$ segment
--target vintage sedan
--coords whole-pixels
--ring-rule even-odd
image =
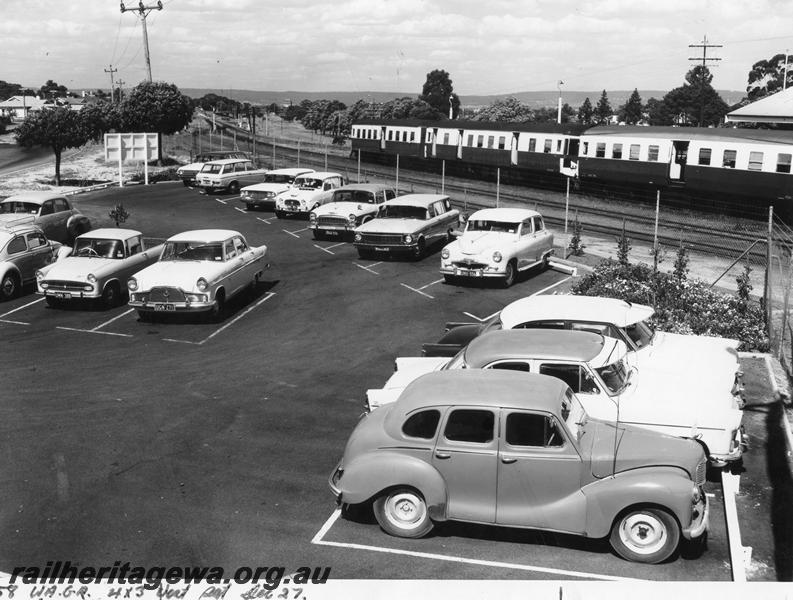
[[[48,238],[67,244],[72,242],[77,236],[90,230],[91,226],[90,220],[71,205],[70,201],[60,194],[49,192],[27,192],[6,198],[0,204],[0,224],[17,224],[28,221],[37,224]]]
[[[441,273],[448,284],[463,278],[499,278],[505,287],[509,287],[515,282],[517,274],[538,266],[546,267],[553,250],[554,235],[545,228],[542,216],[536,211],[519,208],[488,208],[477,211],[471,215],[461,236],[443,248],[441,255]]]
[[[344,179],[341,174],[333,172],[312,172],[296,177],[291,188],[279,194],[275,200],[275,213],[278,218],[283,218],[289,216],[306,216],[314,209],[330,201],[334,190],[344,186]]]
[[[29,222],[16,225],[0,225],[0,300],[9,300],[20,294],[24,285],[35,280],[37,270],[51,264],[69,253],[69,249],[58,242],[49,240],[38,226]]]
[[[314,169],[298,168],[285,168],[267,171],[262,182],[242,188],[240,198],[247,210],[275,210],[276,196],[290,189],[293,185],[295,178],[305,174],[312,173]]]
[[[395,400],[403,388],[418,377],[434,370],[479,369],[505,369],[546,374],[560,378],[576,393],[590,415],[601,419],[644,427],[666,434],[696,439],[702,444],[714,466],[723,466],[742,457],[742,413],[732,396],[714,393],[697,373],[682,368],[672,372],[657,369],[651,363],[635,370],[629,366],[627,347],[622,341],[591,332],[535,329],[490,331],[474,339],[453,358],[396,358],[396,370],[382,390],[367,390],[367,396],[370,409]]]
[[[264,245],[256,247],[249,246],[243,235],[233,230],[210,229],[183,232],[167,239],[158,262],[138,272],[127,281],[130,298],[129,305],[136,308],[142,320],[146,320],[154,313],[206,313],[214,317],[220,316],[227,301],[244,290],[255,288],[269,265],[268,249]]]
[[[250,155],[246,152],[233,150],[223,150],[219,151],[208,151],[196,155],[194,161],[188,164],[182,166],[177,169],[177,175],[182,181],[185,186],[192,186],[196,184],[196,177],[206,163],[216,160],[227,159],[249,159]]]
[[[379,253],[396,254],[408,254],[420,260],[433,244],[452,240],[454,231],[459,227],[459,211],[453,208],[449,196],[434,194],[408,194],[386,202],[377,217],[361,225],[354,230],[354,244],[361,258],[368,258]]]
[[[329,477],[329,485],[339,505],[372,505],[377,522],[387,534],[415,539],[426,535],[435,523],[450,520],[561,532],[593,538],[608,538],[612,547],[623,559],[658,564],[673,555],[681,539],[699,539],[708,529],[709,507],[705,491],[706,461],[702,448],[697,443],[622,424],[615,425],[592,417],[564,382],[546,375],[493,370],[451,370],[424,375],[407,387],[396,402],[363,416],[349,438],[342,459]]]
[[[392,187],[382,184],[361,183],[346,185],[334,191],[332,196],[328,203],[311,211],[309,218],[309,226],[312,230],[314,238],[320,240],[328,238],[339,239],[344,237],[351,238],[356,227],[376,217],[386,201],[393,199],[397,196],[396,192]]]
[[[70,256],[36,272],[38,293],[44,295],[47,304],[52,307],[83,300],[98,301],[106,307],[112,307],[121,303],[127,292],[127,279],[135,273],[157,261],[163,248],[162,243],[149,248],[140,231],[120,228],[105,228],[94,230],[77,238]]]
[[[261,182],[264,178],[267,170],[256,167],[250,159],[223,159],[206,163],[196,177],[196,183],[208,193],[213,193],[218,190],[225,191],[231,194],[237,194],[242,187]]]

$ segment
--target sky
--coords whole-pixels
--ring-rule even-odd
[[[420,93],[428,72],[439,68],[448,72],[458,95],[485,95],[547,90],[670,90],[683,84],[686,73],[704,51],[688,45],[705,43],[722,46],[707,49],[708,63],[716,90],[745,90],[752,63],[793,49],[793,3],[789,0],[210,0],[163,0],[163,10],[152,10],[146,18],[153,80],[177,84],[181,88],[203,88],[317,92],[328,91]],[[110,87],[110,68],[127,89],[147,78],[141,19],[136,10],[123,13],[115,0],[0,0],[0,80],[38,89],[50,78],[74,91]],[[137,8],[133,0],[126,1],[126,8]]]

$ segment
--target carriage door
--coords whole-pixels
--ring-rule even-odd
[[[433,128],[432,133],[432,144],[431,155],[433,158],[436,157],[437,153],[437,144],[438,128]]]
[[[670,180],[680,180],[684,179],[685,166],[687,162],[687,158],[689,143],[688,141],[673,141],[674,157],[670,167]]]
[[[578,168],[579,140],[576,138],[565,138],[563,155],[560,161],[560,173],[569,177],[576,177]]]
[[[458,159],[462,159],[462,151],[464,136],[464,132],[463,128],[458,130],[457,149],[457,153],[456,155]]]
[[[383,126],[380,129],[380,150],[385,151],[386,149],[386,128],[387,127]]]
[[[510,157],[511,165],[518,165],[518,146],[519,132],[513,132],[512,134],[510,148]]]

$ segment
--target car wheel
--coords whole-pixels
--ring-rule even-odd
[[[680,528],[674,517],[665,510],[647,507],[629,510],[616,520],[610,535],[610,543],[613,548],[621,557],[631,561],[652,564],[660,563],[670,557],[677,547],[680,537]]]
[[[421,260],[424,256],[426,252],[426,240],[422,237],[418,239],[417,244],[413,252],[414,260]]]
[[[209,320],[213,322],[217,322],[222,319],[225,306],[225,292],[222,290],[218,290],[216,293],[215,301],[211,310],[209,314]]]
[[[236,182],[231,182],[228,187],[228,192],[233,195],[238,195],[239,193],[239,186],[238,182],[234,181]]]
[[[120,304],[121,298],[121,293],[118,284],[114,282],[109,282],[105,287],[102,293],[101,300],[104,307],[111,308]]]
[[[381,528],[389,534],[397,537],[414,538],[422,537],[431,531],[433,524],[430,518],[425,500],[417,491],[409,488],[399,488],[385,493],[378,497],[373,504],[374,514]]]
[[[19,292],[19,281],[15,274],[11,273],[6,273],[0,281],[0,299],[5,300],[11,299],[17,296]]]
[[[275,214],[278,219],[282,219],[285,218],[285,214],[284,211],[278,210],[276,208],[275,213]]]
[[[140,321],[143,322],[151,322],[153,319],[153,313],[152,313],[148,311],[138,310],[137,313]]]
[[[511,287],[514,283],[516,279],[517,272],[514,260],[512,260],[507,263],[505,270],[505,273],[503,281],[503,287],[507,288]]]
[[[186,180],[182,180],[184,186],[186,187],[190,187],[190,185],[188,181]]]
[[[48,306],[52,308],[56,308],[60,307],[62,303],[61,300],[52,296],[45,296],[45,301]]]
[[[367,249],[360,248],[359,247],[357,251],[360,258],[364,260],[369,260],[373,259],[374,255],[372,251]]]
[[[455,284],[457,280],[455,276],[446,274],[442,275],[446,284]]]
[[[550,258],[550,254],[546,253],[542,258],[541,267],[542,270],[546,270],[549,268]]]
[[[451,242],[455,241],[455,237],[453,233],[452,229],[448,229],[446,236],[446,239],[447,243],[451,243]]]
[[[314,229],[313,232],[313,238],[316,240],[324,240],[325,238],[325,233],[318,229]]]

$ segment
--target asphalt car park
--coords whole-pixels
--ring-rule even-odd
[[[3,343],[5,396],[0,427],[3,460],[0,521],[0,571],[10,572],[16,564],[43,564],[54,556],[89,564],[103,564],[112,556],[142,564],[213,564],[228,568],[255,563],[331,566],[331,578],[413,578],[729,580],[731,576],[721,488],[710,481],[711,531],[706,548],[661,565],[641,566],[618,559],[602,542],[546,533],[447,523],[427,539],[406,540],[389,537],[367,515],[339,519],[326,481],[363,409],[366,389],[380,386],[393,370],[394,357],[418,355],[422,342],[436,340],[447,320],[484,319],[515,299],[562,285],[570,275],[553,269],[525,275],[509,290],[495,285],[446,285],[439,273],[439,248],[422,260],[360,259],[352,244],[314,240],[304,220],[279,220],[269,213],[241,211],[235,197],[202,194],[177,182],[109,190],[79,196],[75,203],[98,225],[119,201],[130,213],[128,224],[150,237],[165,238],[181,231],[220,226],[241,232],[252,245],[267,244],[273,264],[255,293],[231,302],[219,323],[192,318],[141,320],[130,307],[54,309],[31,293],[0,304],[0,337]]]

